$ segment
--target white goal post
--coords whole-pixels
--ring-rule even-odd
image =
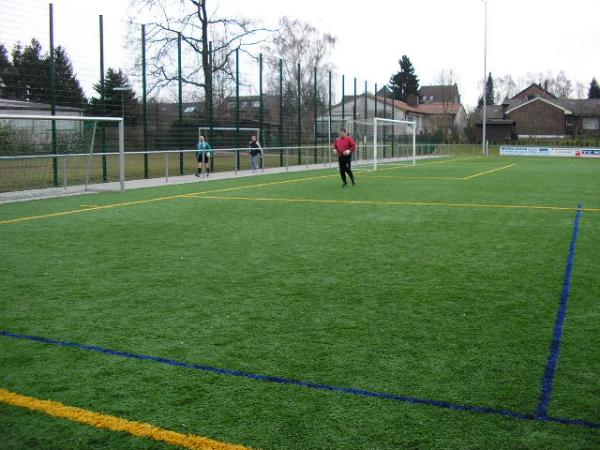
[[[387,123],[392,125],[392,128],[396,124],[400,124],[409,125],[412,130],[412,165],[416,165],[416,122],[412,121],[398,120],[382,118],[374,117],[373,121],[374,133],[373,141],[374,151],[374,157],[373,170],[377,170],[377,166],[379,157],[378,150],[378,125],[381,123]]]
[[[55,167],[58,158],[62,159],[64,169],[61,174],[65,191],[67,187],[67,160],[77,160],[80,168],[86,172],[85,180],[79,179],[87,191],[90,177],[90,164],[92,156],[114,157],[118,155],[118,178],[113,176],[113,187],[121,191],[125,191],[125,159],[124,144],[125,138],[123,117],[98,117],[55,115],[15,114],[0,114],[0,127],[4,129],[4,138],[0,140],[0,165],[6,170],[10,170],[10,178],[23,180],[26,162],[54,160]],[[118,125],[118,137],[113,134],[110,144],[111,151],[100,153],[94,152],[94,143],[99,141],[95,137],[99,123],[112,123]],[[27,179],[15,186],[15,190],[27,189]],[[69,190],[73,185],[73,180],[69,177]],[[81,161],[85,161],[85,168],[81,167]],[[118,146],[118,153],[113,150]]]
[[[349,133],[355,140],[358,146],[355,158],[356,164],[370,167],[376,171],[379,164],[387,163],[416,165],[416,121],[399,120],[376,117],[372,119],[345,119],[343,124]]]

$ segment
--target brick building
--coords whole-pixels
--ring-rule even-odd
[[[489,105],[486,110],[486,129],[487,137],[490,142],[507,142],[518,138],[541,137],[558,137],[588,135],[593,136],[600,136],[600,99],[559,99],[547,91],[540,85],[532,84],[511,98],[506,98],[501,105]],[[481,115],[476,122],[477,139],[481,140],[482,130],[482,120]]]

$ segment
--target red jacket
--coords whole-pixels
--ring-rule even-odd
[[[356,150],[356,146],[355,142],[353,138],[349,136],[340,137],[335,140],[334,147],[340,156],[343,156],[344,151],[348,150],[352,153]]]

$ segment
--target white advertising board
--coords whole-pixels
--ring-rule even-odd
[[[500,146],[500,156],[536,156],[559,157],[572,157],[595,158],[600,158],[600,149],[596,148],[572,148],[550,147],[539,147],[517,146]]]

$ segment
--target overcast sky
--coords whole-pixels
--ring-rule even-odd
[[[463,102],[469,108],[476,104],[483,78],[484,28],[484,4],[482,0],[408,0],[357,2],[334,0],[251,0],[209,0],[209,5],[219,5],[218,13],[222,16],[237,14],[260,20],[266,25],[274,26],[280,16],[286,15],[310,22],[324,32],[328,32],[338,37],[333,59],[338,74],[345,74],[349,92],[353,77],[358,78],[360,91],[366,81],[383,85],[398,68],[398,60],[404,53],[411,59],[422,84],[434,84],[442,69],[452,69],[456,76]],[[495,76],[510,74],[516,81],[532,73],[565,72],[574,85],[579,82],[588,87],[593,76],[600,80],[600,25],[600,0],[488,0],[488,70]],[[130,63],[123,48],[128,0],[55,0],[56,42],[65,46],[87,92],[98,77],[98,14],[104,14],[106,66],[127,67]],[[47,24],[48,2],[43,0],[0,0],[0,42],[11,45],[18,39],[27,42],[36,32],[47,50]]]

